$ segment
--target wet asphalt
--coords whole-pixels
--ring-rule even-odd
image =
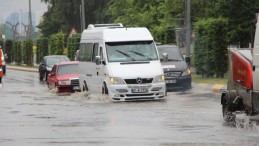
[[[259,126],[254,123],[249,122],[249,117],[244,115],[240,116],[242,120],[238,125],[233,125],[223,122],[220,101],[220,95],[211,93],[211,91],[202,89],[195,86],[190,90],[185,92],[177,91],[168,93],[167,100],[158,101],[111,102],[107,96],[98,94],[84,93],[62,94],[57,94],[55,90],[48,90],[45,82],[39,82],[37,73],[9,70],[3,80],[3,84],[0,87],[0,146],[14,146],[18,145],[31,146],[52,145],[56,146],[63,145],[84,145],[126,146],[194,146],[212,146],[222,146],[250,145],[254,146],[259,144]]]

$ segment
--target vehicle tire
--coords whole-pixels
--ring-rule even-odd
[[[108,93],[108,89],[106,83],[103,83],[102,91],[102,95],[103,94],[107,95]]]
[[[43,81],[43,77],[44,79],[43,74],[40,70],[39,73],[39,80],[42,81]]]
[[[48,79],[48,74],[49,73],[45,72],[45,81],[49,80]]]
[[[87,82],[84,82],[83,91],[83,92],[88,91],[88,87],[86,83]]]
[[[6,66],[4,64],[3,69],[3,74],[6,75]]]
[[[227,98],[222,97],[225,98],[222,100],[224,100],[222,104],[222,112],[224,121],[230,123],[235,123],[235,117],[236,119],[235,115],[234,115],[232,110],[231,109],[231,104],[230,106],[231,102],[230,104],[226,99]]]
[[[2,78],[0,76],[0,85],[2,82]]]

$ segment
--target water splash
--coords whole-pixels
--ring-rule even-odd
[[[258,130],[259,127],[257,126],[257,122],[253,120],[251,120],[252,118],[251,116],[247,116],[247,115],[243,113],[244,114],[237,114],[236,117],[235,122],[235,126],[239,129],[249,129]]]

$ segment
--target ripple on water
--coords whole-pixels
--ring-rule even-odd
[[[82,102],[89,103],[106,103],[110,102],[110,100],[108,96],[106,95],[96,93],[84,92],[67,93],[59,93],[58,94],[57,89],[52,89],[47,92],[44,92],[43,95],[48,97],[55,98],[59,98],[66,99],[72,101]]]

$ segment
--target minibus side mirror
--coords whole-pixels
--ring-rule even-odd
[[[188,65],[189,65],[191,61],[190,57],[185,57],[185,60]]]
[[[96,65],[100,65],[101,61],[101,57],[99,56],[97,56],[95,57]]]
[[[168,53],[163,53],[162,57],[164,62],[167,62],[168,60]]]

